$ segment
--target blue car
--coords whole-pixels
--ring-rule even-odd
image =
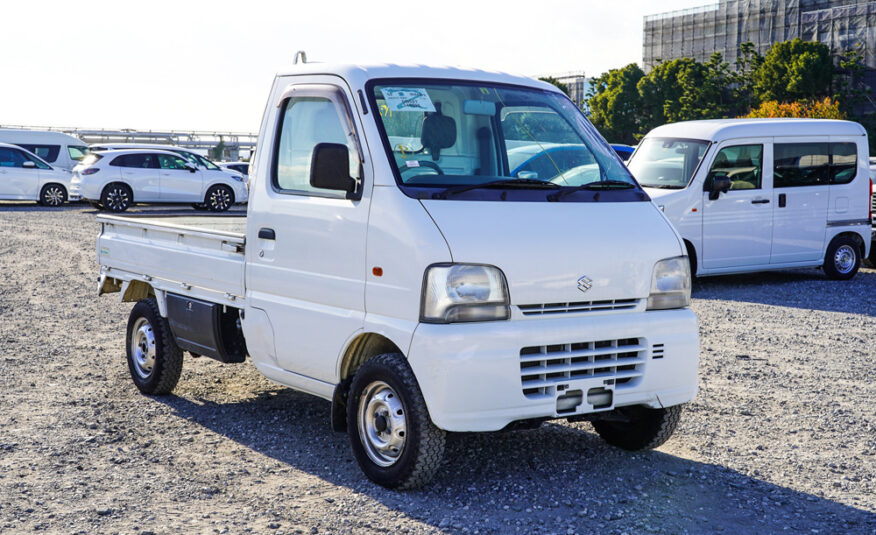
[[[631,146],[622,144],[611,144],[612,148],[625,163],[632,154],[636,148]]]

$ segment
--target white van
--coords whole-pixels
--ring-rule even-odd
[[[67,170],[52,167],[42,159],[30,152],[16,145],[4,143],[0,143],[0,200],[33,200],[45,206],[57,207],[69,200],[78,200],[78,198],[70,193],[71,173]]]
[[[848,121],[795,119],[685,121],[662,126],[648,132],[629,161],[629,169],[685,239],[694,273],[701,276],[821,265],[830,279],[852,279],[870,247],[870,184],[867,134],[861,125]]]
[[[0,142],[16,145],[25,149],[55,167],[70,171],[88,152],[88,146],[77,137],[62,132],[16,129],[0,129]]]

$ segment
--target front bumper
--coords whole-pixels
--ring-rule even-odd
[[[464,432],[500,430],[514,421],[538,418],[559,418],[609,410],[615,407],[643,404],[652,407],[667,407],[692,400],[696,396],[699,346],[697,318],[690,309],[542,319],[531,319],[448,325],[420,324],[415,331],[409,353],[409,361],[423,393],[432,421],[442,430]],[[595,406],[588,403],[587,392],[595,390],[612,390],[611,406]],[[572,410],[558,411],[558,398],[578,391],[583,392],[583,401]],[[615,351],[616,364],[636,362],[633,372],[630,365],[612,367],[610,351]],[[530,368],[543,352],[545,368]],[[579,355],[601,353],[600,360],[595,362]],[[568,371],[591,367],[586,375]],[[543,371],[540,380],[532,381],[533,375]],[[526,385],[544,386],[524,391]]]

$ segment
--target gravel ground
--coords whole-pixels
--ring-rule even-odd
[[[549,423],[534,431],[450,435],[445,463],[432,487],[403,493],[387,491],[365,480],[354,461],[345,436],[329,431],[329,403],[271,384],[250,365],[224,365],[208,359],[187,359],[176,395],[157,399],[140,395],[130,380],[124,358],[124,328],[131,305],[118,303],[114,296],[96,297],[95,211],[79,205],[50,210],[23,204],[0,204],[0,532],[101,533],[703,533],[876,533],[876,371],[876,271],[864,268],[852,282],[831,282],[816,270],[711,278],[695,282],[693,306],[701,321],[700,395],[688,408],[673,439],[655,452],[629,453],[604,445],[588,424]]]

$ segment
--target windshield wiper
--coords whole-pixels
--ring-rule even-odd
[[[517,187],[522,186],[526,188],[549,188],[554,189],[562,187],[553,183],[535,179],[504,179],[475,184],[469,184],[450,187],[443,191],[432,195],[432,199],[445,199],[452,195],[480,188],[501,187]]]
[[[604,180],[592,182],[575,187],[556,192],[548,196],[548,201],[558,201],[562,198],[572,193],[584,190],[622,189],[630,189],[635,188],[635,185],[629,182],[608,179],[610,180]]]
[[[660,189],[683,189],[683,186],[679,186],[663,184],[640,184],[642,187]]]

